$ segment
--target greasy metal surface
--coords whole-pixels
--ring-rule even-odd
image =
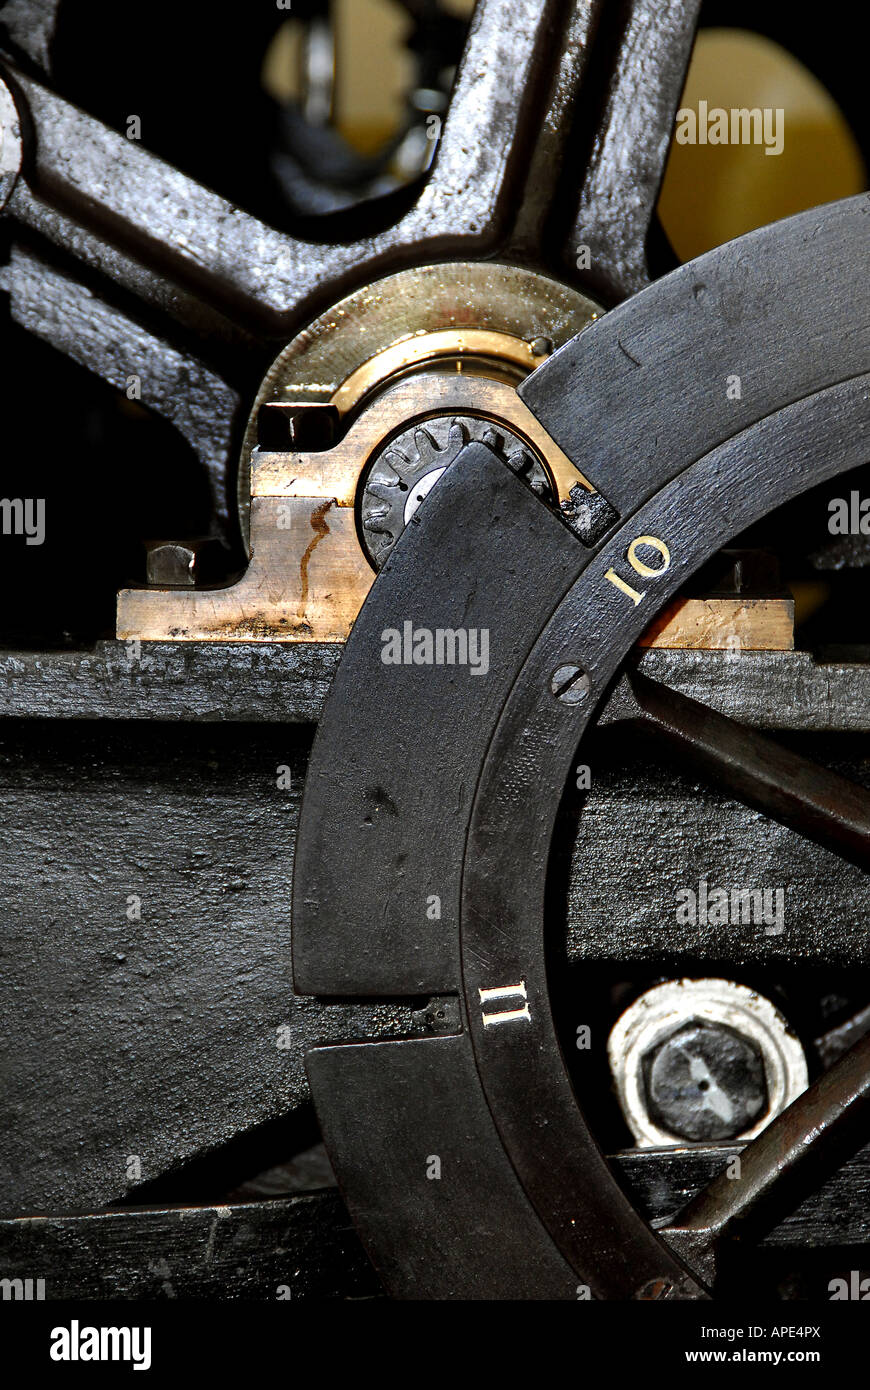
[[[131,1300],[191,1299],[378,1298],[382,1290],[336,1191],[326,1191],[276,1200],[242,1204],[107,1212],[77,1216],[51,1216],[0,1221],[0,1255],[5,1279],[45,1279],[44,1299]]]
[[[684,266],[607,315],[554,356],[520,386],[520,394],[571,459],[624,517],[693,462],[745,428],[805,395],[866,371],[870,360],[870,280],[853,272],[866,258],[870,204],[865,194],[757,230]],[[729,379],[740,377],[742,397],[729,399]]]
[[[541,46],[542,63],[550,67],[541,89],[544,99],[535,122],[529,124],[530,141],[525,163],[523,191],[507,241],[507,251],[522,262],[540,263],[544,248],[559,246],[564,248],[563,262],[574,266],[573,239],[567,238],[561,209],[566,204],[571,212],[576,201],[577,171],[577,131],[583,99],[594,74],[589,66],[592,61],[599,77],[613,57],[595,44],[601,20],[607,9],[606,0],[564,0],[561,5],[553,6]]]
[[[5,717],[31,719],[141,719],[224,722],[317,722],[344,648],[336,643],[140,643],[138,656],[133,645],[114,640],[99,642],[90,651],[6,651],[0,654],[0,711]],[[636,656],[637,669],[662,684],[751,727],[811,732],[866,731],[870,726],[870,663],[817,662],[810,653],[732,652],[646,650]]]
[[[162,728],[158,739],[147,725],[34,726],[3,727],[0,754],[4,888],[0,925],[0,1028],[3,1058],[3,1123],[0,1132],[0,1203],[7,1214],[91,1207],[133,1196],[136,1186],[263,1124],[289,1116],[309,1099],[302,1054],[313,1042],[368,1035],[370,1028],[392,1037],[449,1026],[449,1019],[426,1025],[407,1003],[326,1004],[292,997],[287,984],[291,855],[310,732],[277,727]],[[140,1178],[127,1175],[131,1154],[141,1159]],[[277,786],[283,769],[289,769],[290,788]]]
[[[639,676],[623,681],[620,690],[623,718],[639,722],[650,737],[662,739],[672,752],[713,777],[731,794],[867,868],[870,859],[870,800],[865,789],[755,731],[743,727],[699,703]],[[612,703],[620,709],[619,698]]]
[[[870,1034],[845,1053],[755,1139],[741,1153],[739,1182],[721,1174],[695,1197],[669,1224],[667,1239],[690,1260],[704,1278],[713,1280],[718,1249],[725,1241],[743,1237],[754,1228],[770,1227],[809,1190],[818,1186],[829,1170],[866,1143],[870,1102]]]
[[[583,177],[572,239],[577,246],[586,245],[591,253],[590,281],[608,302],[620,301],[648,284],[647,242],[668,154],[675,115],[688,65],[701,0],[631,0],[621,8],[616,49],[604,111],[596,124],[594,140]],[[617,7],[606,14],[612,21]]]
[[[389,382],[370,408],[361,413],[332,447],[317,451],[272,454],[261,448],[255,453],[252,496],[309,497],[334,500],[343,506],[354,506],[361,469],[366,459],[413,418],[423,423],[428,415],[477,412],[497,423],[504,422],[545,460],[556,494],[565,501],[579,484],[584,496],[590,489],[582,474],[550,439],[521,400],[511,384],[487,374],[487,364],[480,364],[480,376],[471,363],[462,371],[438,371],[434,362],[428,370]],[[497,358],[489,367],[499,366]]]
[[[766,363],[765,403],[732,415],[727,444],[714,448],[725,417],[714,401],[705,419],[672,384],[651,404],[673,449],[656,471],[647,454],[637,468],[637,418],[623,382],[624,417],[606,414],[607,449],[594,443],[598,485],[623,511],[622,528],[602,545],[590,565],[588,551],[574,553],[575,582],[544,628],[503,706],[475,791],[474,807],[454,817],[468,828],[462,878],[462,990],[479,1076],[506,1151],[552,1241],[599,1297],[630,1296],[650,1279],[664,1280],[672,1296],[697,1295],[612,1185],[574,1100],[550,1018],[541,926],[547,861],[556,809],[579,737],[620,662],[649,621],[701,563],[747,525],[790,496],[863,461],[870,402],[867,378],[828,385],[837,366],[848,377],[870,366],[870,345],[859,333],[831,343],[833,367],[818,358],[829,333],[848,336],[850,318],[841,293],[838,310],[800,351],[794,347],[805,317],[802,283],[784,290],[795,250],[813,243],[814,268],[825,287],[850,283],[855,246],[861,244],[863,204],[858,200],[756,235],[699,262],[711,283],[724,287],[738,262],[745,283],[767,281],[766,338],[792,347]],[[451,925],[457,853],[440,860],[448,801],[426,761],[408,760],[409,744],[372,718],[389,706],[423,727],[422,707],[431,712],[439,672],[391,671],[395,697],[377,669],[380,629],[395,624],[410,593],[417,622],[435,626],[444,597],[429,575],[435,555],[450,549],[454,576],[467,570],[477,584],[484,550],[464,533],[439,532],[446,499],[437,490],[419,534],[403,537],[360,618],[327,709],[309,778],[294,894],[296,988],[382,989],[390,978],[412,984],[427,926],[420,908],[433,887],[446,888]],[[613,337],[606,317],[560,355],[583,352],[588,378],[573,365],[553,374],[559,355],[523,388],[524,397],[556,424],[607,375]],[[651,288],[631,307],[664,341],[663,362],[700,334],[692,317],[697,295],[676,310],[673,284],[698,284],[696,265]],[[602,577],[621,564],[636,536],[664,536],[668,564],[652,570],[636,602]],[[479,476],[468,467],[444,484],[466,485],[466,516],[474,499],[500,488],[518,495],[521,484],[485,462],[482,446],[470,446]],[[345,1096],[330,1087],[316,1097],[323,1116],[374,1104],[386,1120],[392,1112],[381,1095],[351,1086]],[[413,1220],[408,1198],[378,1206],[370,1241],[393,1250],[403,1223]],[[508,983],[526,1002],[516,1027],[489,1028],[483,1001]],[[551,673],[572,662],[589,676],[589,701],[570,706],[552,698]],[[720,306],[726,332],[704,341],[706,381],[719,380],[734,350],[727,303]],[[453,722],[462,768],[479,768],[480,750],[468,743],[468,721],[457,707]],[[360,1175],[358,1142],[346,1127],[333,1159],[351,1175]],[[377,777],[379,833],[365,837],[363,808]],[[334,954],[352,951],[346,975],[327,965],[323,941]],[[343,848],[342,878],[328,865],[336,835]],[[486,539],[489,557],[508,539],[494,526]],[[489,717],[479,697],[474,734]],[[432,744],[444,767],[444,740],[436,733]],[[452,1257],[461,1267],[462,1247],[451,1240]],[[471,610],[482,626],[485,608]]]

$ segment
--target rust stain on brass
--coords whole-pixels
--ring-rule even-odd
[[[300,617],[304,616],[308,601],[309,589],[309,563],[314,550],[319,543],[330,534],[330,529],[326,519],[326,514],[334,504],[333,500],[329,500],[315,507],[311,515],[311,524],[314,534],[303,555],[300,564],[301,595],[300,604]]]
[[[573,485],[591,486],[548,436],[508,382],[472,376],[427,372],[400,381],[386,390],[359,416],[336,447],[320,453],[254,453],[252,461],[250,530],[251,558],[248,570],[234,585],[223,589],[123,590],[118,595],[117,636],[124,639],[191,641],[279,641],[344,642],[376,576],[358,539],[355,510],[357,491],[369,459],[396,432],[411,423],[447,413],[475,413],[505,424],[526,439],[546,470],[558,497],[564,501]]]
[[[374,576],[359,546],[353,509],[337,507],[332,499],[272,498],[255,497],[252,503],[252,553],[249,568],[236,584],[224,589],[167,591],[123,590],[118,599],[118,638],[171,641],[274,642],[278,641],[345,642]],[[321,513],[321,530],[312,537],[312,523],[317,513]]]

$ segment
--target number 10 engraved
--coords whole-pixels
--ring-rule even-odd
[[[661,540],[647,534],[635,539],[628,548],[627,558],[634,571],[643,577],[653,579],[659,577],[669,569],[671,561],[670,548]],[[645,593],[634,588],[615,571],[612,567],[604,575],[612,584],[633,601],[635,605],[639,604]],[[662,563],[656,567],[651,567],[638,557],[637,550],[642,545],[657,551],[661,557]]]

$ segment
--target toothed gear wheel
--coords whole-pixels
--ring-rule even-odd
[[[539,497],[552,501],[553,491],[547,475],[536,455],[522,439],[504,426],[480,417],[455,415],[432,418],[397,435],[374,459],[364,489],[361,508],[363,538],[369,559],[378,571],[382,568],[396,541],[418,508],[464,446],[472,441],[481,441],[500,456],[518,476],[522,477]]]

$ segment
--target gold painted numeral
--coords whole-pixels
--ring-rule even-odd
[[[671,562],[671,553],[665,542],[654,536],[644,535],[634,539],[628,549],[626,557],[633,570],[643,578],[654,579],[660,577],[669,569]],[[603,576],[630,599],[637,606],[645,596],[645,592],[635,588],[619,575],[612,566]],[[638,549],[643,545],[656,551],[661,558],[661,564],[654,567],[649,565],[639,558]]]

